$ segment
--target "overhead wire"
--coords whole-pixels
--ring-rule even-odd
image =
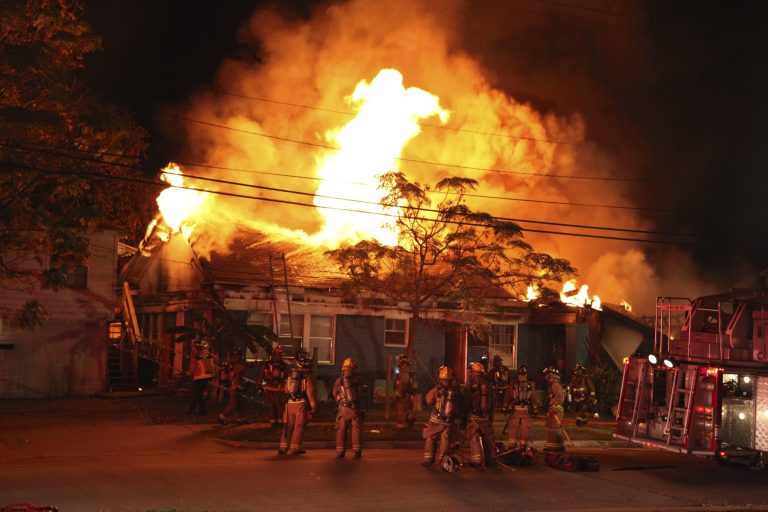
[[[585,176],[518,171],[472,166],[453,163],[438,162],[405,157],[397,157],[396,160],[411,163],[442,167],[462,169],[492,173],[540,177],[545,178],[595,181],[649,183],[657,183],[680,182],[685,180],[667,177],[659,178],[632,178],[600,176]],[[158,115],[181,120],[190,123],[252,135],[275,140],[336,151],[341,151],[339,147],[308,141],[237,128],[194,118],[169,112],[157,111]]]
[[[590,149],[597,149],[599,145],[592,143],[558,140],[552,140],[544,138],[525,136],[455,127],[448,125],[440,125],[418,121],[419,126],[449,131],[496,137],[558,145],[578,146]],[[327,108],[304,104],[273,99],[264,97],[231,92],[214,89],[213,91],[216,95],[232,97],[310,110],[337,114],[352,117],[356,116],[358,112]],[[172,82],[129,74],[109,73],[109,75],[128,78],[134,80],[188,90],[189,86]]]
[[[352,213],[358,213],[393,218],[397,218],[397,215],[381,212],[373,212],[364,210],[317,205],[267,197],[246,195],[223,191],[203,191],[199,189],[184,186],[170,185],[171,187],[232,197],[283,204]],[[12,162],[0,161],[0,166],[21,168],[46,174],[70,176],[79,176],[139,183],[162,187],[162,184],[148,179],[114,175],[107,175],[94,172],[78,171],[64,171],[48,169]],[[609,240],[671,245],[698,245],[694,242],[661,240],[623,237],[536,229],[520,226],[523,232]],[[463,222],[446,220],[441,222],[448,224],[483,227],[488,225],[481,223]],[[437,222],[436,220],[424,217],[414,217],[414,220],[429,222]]]
[[[213,183],[251,188],[273,192],[299,195],[313,197],[371,205],[380,207],[381,203],[372,201],[332,196],[308,192],[304,192],[274,187],[265,186],[207,177],[184,174],[184,178],[196,179]],[[493,216],[497,220],[566,227],[607,231],[625,232],[666,236],[678,236],[691,237],[702,236],[697,234],[674,232],[664,232],[653,230],[643,230],[631,228],[620,228],[556,222],[498,216]],[[142,167],[128,164],[104,162],[99,160],[61,154],[50,151],[40,151],[46,154],[95,163],[118,166],[135,170],[146,170]],[[437,209],[421,208],[421,211],[432,213],[439,213]],[[13,147],[15,146],[0,141],[0,146]],[[193,190],[208,191],[206,190],[193,188]]]
[[[522,202],[569,206],[654,212],[692,214],[699,213],[693,210],[609,204],[603,204],[580,202],[547,200],[482,194],[466,193],[465,196],[486,199],[490,199],[514,202]],[[339,180],[314,176],[307,176],[282,172],[276,172],[248,169],[181,160],[176,159],[172,162],[187,167],[194,167],[268,176],[306,180],[312,181],[336,183],[365,186],[375,186],[376,184],[368,182],[358,182],[346,180]],[[78,152],[81,150],[51,146],[33,145],[33,149],[69,152]],[[17,142],[0,139],[0,145],[4,143],[10,146],[27,149],[27,147]],[[95,153],[113,156],[123,156],[115,153],[82,151],[86,153]]]

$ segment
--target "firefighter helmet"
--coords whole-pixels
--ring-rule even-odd
[[[560,373],[558,369],[557,368],[552,366],[549,366],[543,369],[542,372],[546,377],[548,375],[560,378]]]
[[[519,365],[517,370],[519,375],[527,375],[527,372],[528,370],[526,365]]]
[[[473,372],[477,373],[481,373],[481,374],[485,372],[485,368],[483,364],[479,362],[474,362],[470,364],[470,370]]]
[[[451,368],[447,366],[441,366],[438,371],[438,379],[443,380],[452,380],[454,376],[454,372],[453,372],[452,368]]]
[[[312,363],[312,358],[309,353],[305,351],[301,351],[296,357],[296,366],[299,368],[307,368],[311,367]]]
[[[278,344],[273,347],[270,353],[270,360],[274,362],[281,361],[282,359],[282,349],[280,345]]]
[[[578,374],[583,373],[587,370],[586,369],[581,363],[575,365],[573,372]]]
[[[406,354],[399,354],[397,357],[397,365],[400,366],[409,365],[410,361]]]
[[[197,339],[196,339],[193,344],[194,348],[196,348],[202,350],[209,348],[209,342],[206,338],[202,337]]]
[[[347,358],[343,361],[342,368],[342,369],[347,368],[351,368],[353,369],[357,367],[357,366],[352,358],[350,357],[351,358]]]
[[[440,464],[442,469],[447,472],[458,472],[460,467],[459,460],[454,456],[449,454],[445,454],[440,462]]]

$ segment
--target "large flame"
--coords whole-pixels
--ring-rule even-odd
[[[576,280],[572,279],[564,283],[560,295],[561,302],[569,306],[582,307],[589,307],[596,310],[602,310],[600,296],[595,295],[590,298],[588,291],[588,285],[584,284],[579,287]]]
[[[397,233],[385,225],[390,219],[377,215],[336,210],[329,208],[353,209],[376,213],[397,214],[374,204],[350,203],[342,198],[354,199],[378,203],[383,193],[377,186],[377,177],[389,171],[397,169],[397,160],[404,146],[420,132],[419,120],[437,115],[444,124],[450,113],[440,107],[438,97],[415,87],[404,88],[402,74],[394,69],[382,69],[370,83],[365,80],[360,81],[349,98],[350,102],[360,107],[357,116],[339,130],[328,134],[328,138],[337,143],[341,150],[325,157],[320,163],[318,174],[323,181],[317,192],[319,196],[331,196],[339,198],[315,197],[314,202],[320,209],[326,224],[315,239],[333,247],[343,241],[351,242],[372,237],[388,245],[397,244]]]
[[[631,205],[629,185],[620,181],[596,182],[568,177],[588,176],[597,178],[642,172],[643,167],[619,164],[587,138],[588,124],[606,127],[599,120],[582,117],[574,100],[585,98],[603,109],[600,87],[587,87],[588,72],[575,73],[575,82],[564,87],[560,79],[567,60],[552,65],[534,57],[545,51],[546,33],[535,21],[501,9],[478,9],[475,3],[451,0],[438,4],[427,0],[391,3],[372,0],[346,0],[318,4],[304,16],[289,16],[279,5],[257,10],[238,32],[241,43],[252,47],[259,60],[232,55],[218,69],[212,91],[200,91],[191,97],[184,115],[197,121],[184,126],[186,159],[206,165],[195,169],[194,174],[267,187],[270,191],[217,183],[217,190],[257,196],[265,201],[216,196],[202,210],[215,209],[214,217],[196,220],[214,224],[209,229],[195,228],[195,249],[200,254],[227,250],[239,223],[272,235],[329,245],[371,234],[390,244],[396,236],[381,229],[385,217],[298,206],[306,200],[292,192],[377,202],[382,194],[375,189],[376,175],[395,169],[398,155],[408,159],[402,170],[410,180],[431,185],[450,175],[477,179],[479,189],[468,200],[470,208],[520,220],[523,229],[537,227],[523,219],[571,222],[584,225],[652,229],[653,225],[628,208],[614,209],[607,205]],[[662,281],[641,245],[605,239],[584,244],[584,239],[527,231],[526,239],[538,250],[571,260],[582,276],[612,304],[626,297],[639,311],[651,310]],[[380,212],[379,206],[317,198],[315,205]],[[581,51],[572,51],[577,71],[590,62]],[[346,116],[345,96],[350,98],[358,116],[353,120]],[[431,126],[448,117],[443,108],[451,110],[450,126]],[[679,275],[693,266],[670,265]],[[169,123],[164,127],[178,135],[179,125]],[[423,89],[404,88],[402,82]],[[422,118],[422,133],[415,122]],[[630,64],[643,59],[624,59]]]
[[[523,301],[528,302],[537,300],[540,296],[540,292],[538,286],[534,285],[528,285],[527,287],[526,296],[521,298]]]
[[[142,245],[142,249],[156,237],[162,241],[167,241],[172,234],[181,232],[185,239],[189,240],[195,225],[194,218],[208,195],[206,191],[193,190],[190,185],[185,185],[184,176],[179,166],[171,162],[162,171],[161,179],[171,186],[163,190],[156,199],[159,208],[159,212],[149,225]]]

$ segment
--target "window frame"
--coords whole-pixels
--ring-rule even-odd
[[[401,348],[407,348],[409,340],[409,331],[410,323],[408,318],[393,317],[385,316],[384,319],[384,347]],[[390,332],[398,333],[403,332],[403,344],[395,343],[387,343],[387,333]],[[402,331],[400,330],[388,329],[388,323],[390,320],[395,321],[401,321],[404,323],[404,327]]]
[[[336,328],[336,315],[332,314],[309,314],[305,320],[307,324],[305,331],[306,335],[306,342],[304,345],[311,355],[314,347],[312,343],[312,339],[328,340],[330,346],[329,349],[329,360],[320,360],[318,356],[317,365],[335,365],[335,350],[336,346],[335,342]],[[313,317],[325,317],[330,319],[330,337],[313,336],[311,329],[311,321]]]
[[[518,346],[519,322],[503,323],[498,323],[490,322],[490,332],[488,335],[488,347],[489,359],[492,360],[494,356],[498,355],[502,357],[503,364],[512,367],[516,367],[518,359]],[[501,328],[511,329],[510,352],[499,351],[497,347],[507,346],[494,342],[497,337],[496,327]]]

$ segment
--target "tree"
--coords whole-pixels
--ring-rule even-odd
[[[466,203],[466,193],[476,188],[477,182],[471,179],[454,177],[443,179],[432,187],[410,182],[401,172],[389,172],[381,177],[380,186],[387,192],[380,202],[386,208],[398,208],[396,217],[389,227],[397,231],[398,245],[388,246],[373,239],[361,241],[354,245],[329,251],[349,278],[350,292],[383,297],[397,303],[407,303],[411,319],[407,350],[409,356],[414,356],[419,320],[437,300],[453,302],[458,309],[469,312],[476,311],[491,298],[524,285],[535,284],[544,290],[549,282],[560,281],[575,271],[568,261],[535,251],[523,239],[523,232],[517,224],[500,220],[487,213],[471,210]],[[435,193],[439,194],[440,202],[432,210],[430,196]]]
[[[22,293],[35,287],[57,290],[65,286],[67,273],[89,256],[88,230],[104,223],[116,223],[130,232],[140,230],[151,216],[153,205],[151,188],[115,179],[135,173],[124,164],[136,164],[146,148],[146,132],[134,123],[126,112],[102,101],[84,87],[77,76],[86,55],[100,48],[100,40],[80,16],[79,2],[68,0],[7,0],[0,3],[0,112],[0,276],[0,288]],[[0,311],[5,322],[28,328],[38,325],[46,312],[38,301],[28,301],[19,311]]]

